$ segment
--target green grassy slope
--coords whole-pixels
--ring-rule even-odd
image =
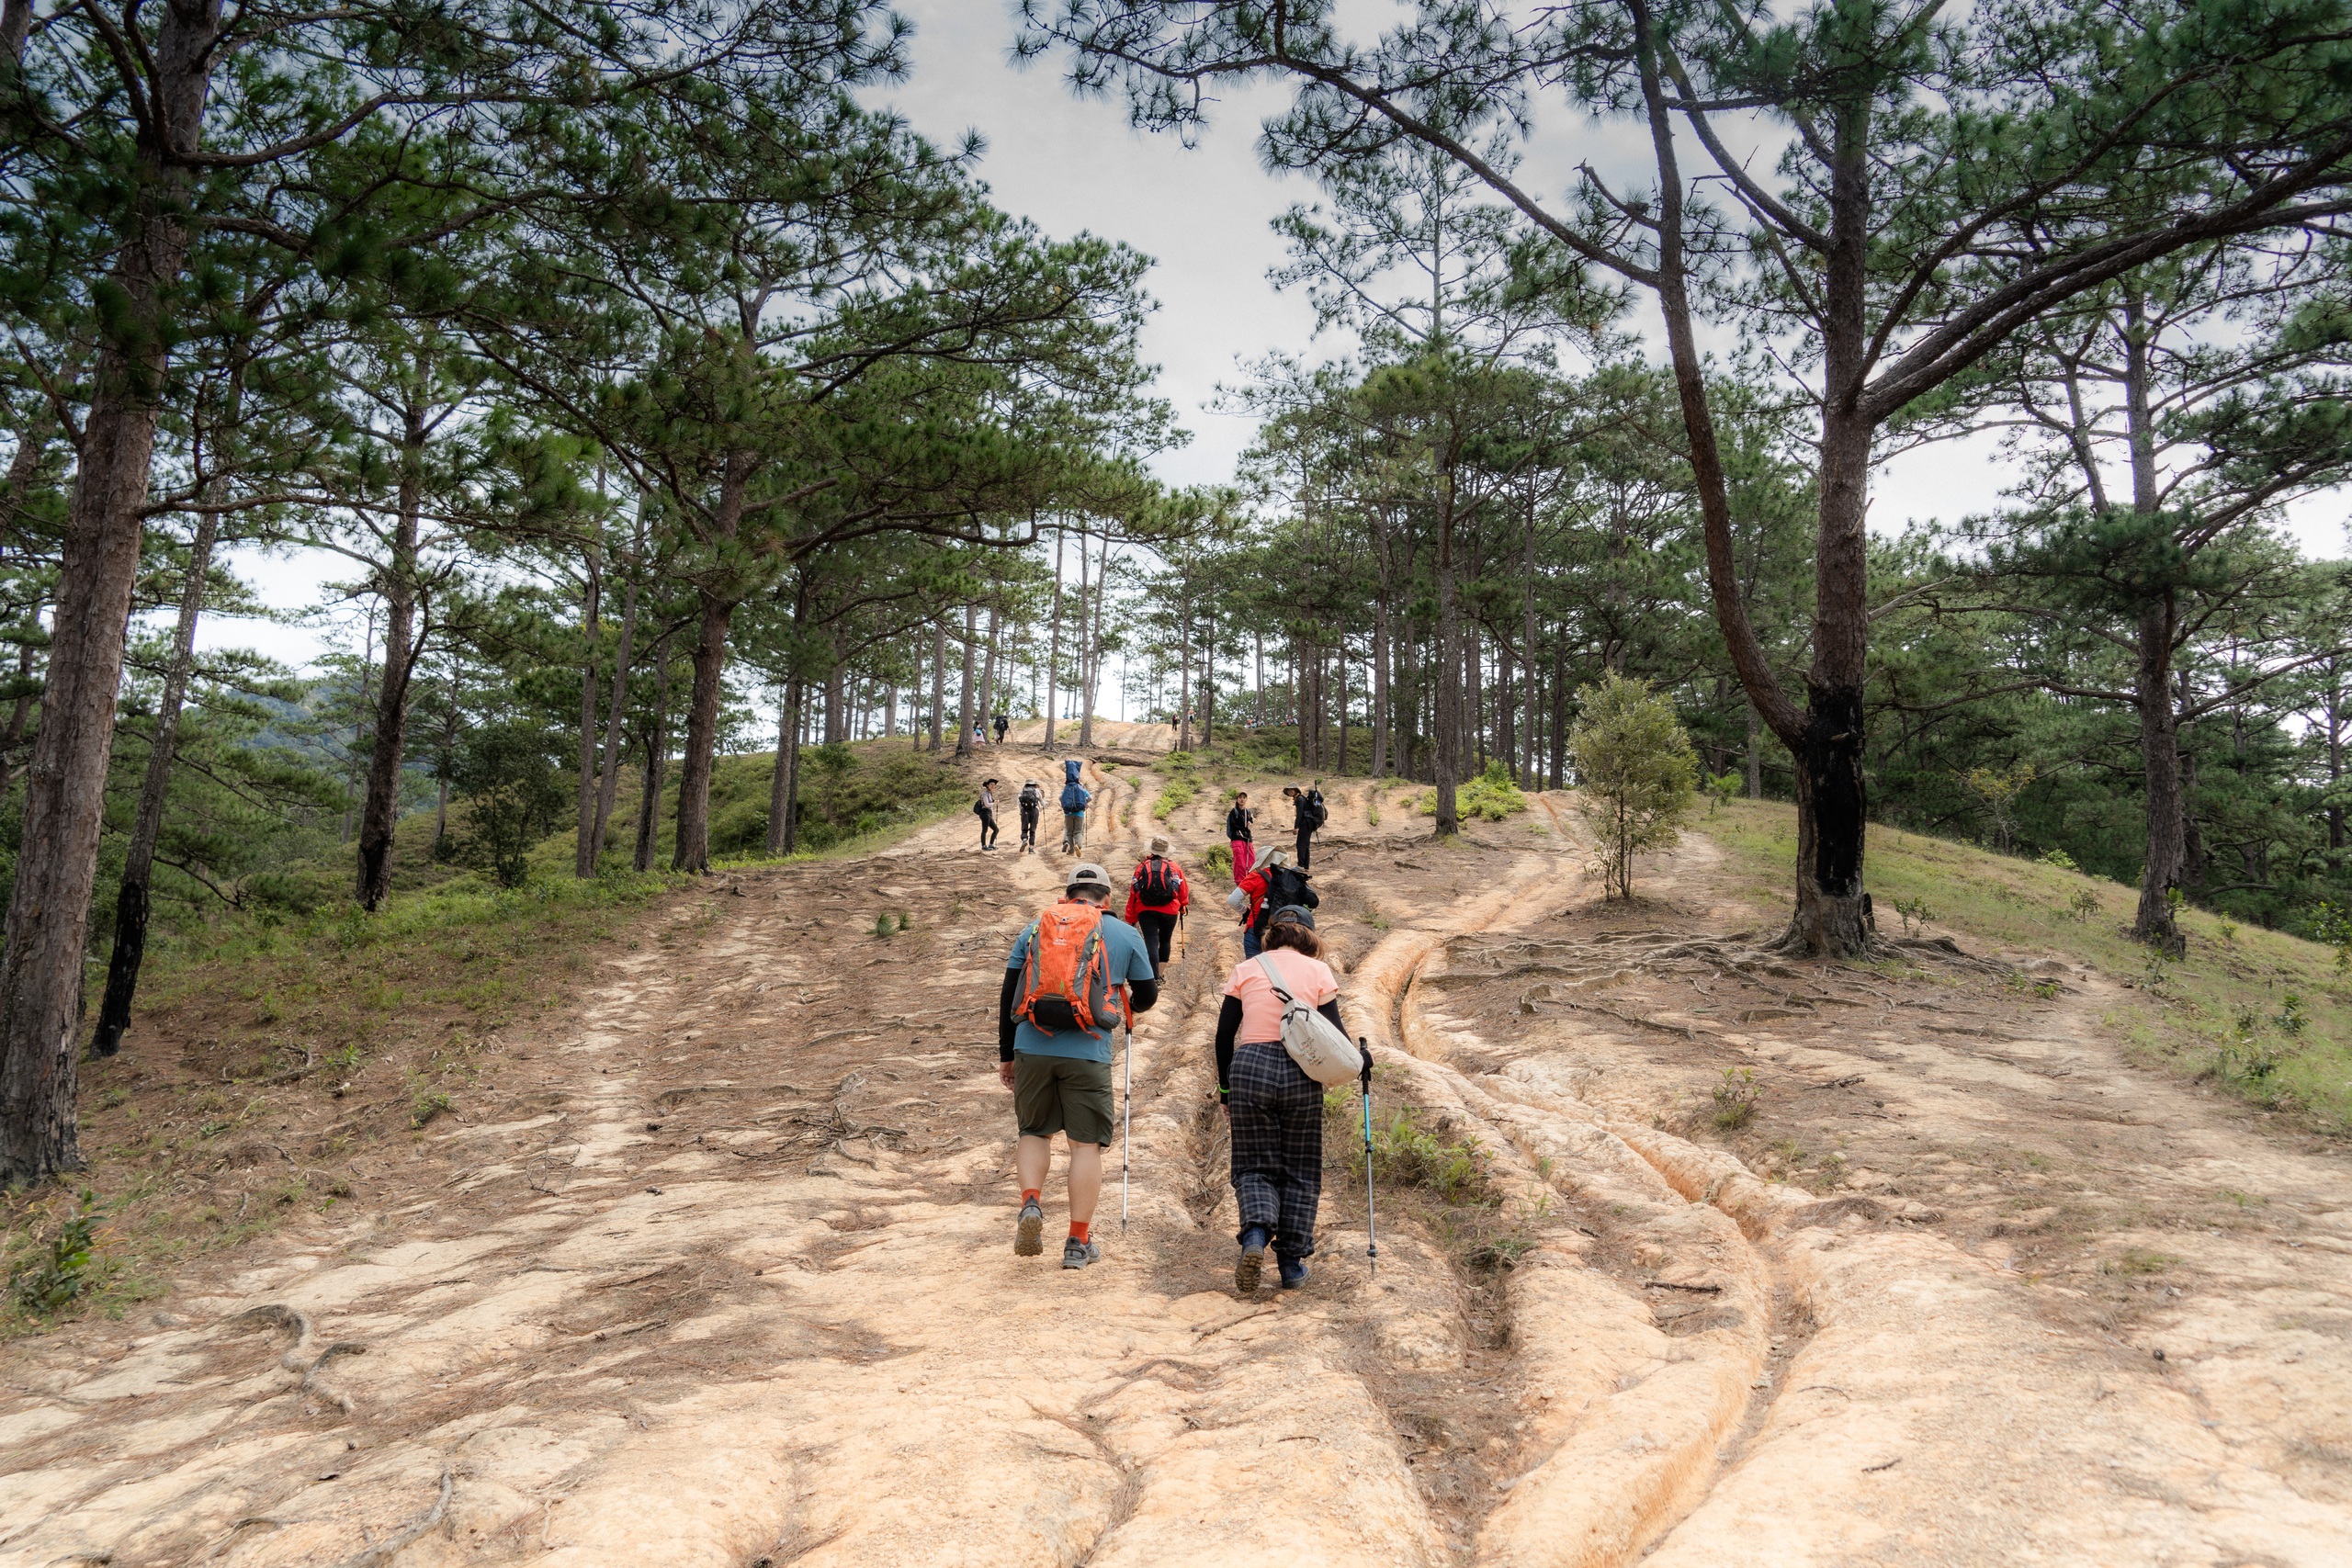
[[[2107,1021],[2144,1058],[2197,1077],[2208,1077],[2258,1103],[2301,1111],[2329,1130],[2352,1129],[2352,979],[2332,949],[2278,932],[2245,927],[2194,908],[2182,913],[2189,948],[2181,962],[2164,962],[2129,937],[2137,888],[2063,868],[1880,826],[1871,828],[1866,874],[1881,931],[1950,934],[1969,950],[2051,954],[2092,968],[2129,987],[2129,998]],[[1781,803],[1735,801],[1699,815],[1693,825],[1728,852],[1733,874],[1764,916],[1785,916],[1796,832],[1794,808]]]

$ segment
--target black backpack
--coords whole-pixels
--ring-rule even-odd
[[[1259,929],[1261,933],[1276,910],[1293,905],[1312,909],[1319,905],[1318,897],[1305,877],[1294,868],[1285,865],[1273,868],[1263,874],[1267,890],[1259,910]]]
[[[1160,857],[1151,857],[1137,868],[1138,874],[1134,885],[1143,906],[1162,906],[1174,903],[1180,896],[1182,886],[1182,873],[1172,861]]]
[[[1313,829],[1319,829],[1328,822],[1328,813],[1320,789],[1310,789],[1305,798],[1309,824]]]

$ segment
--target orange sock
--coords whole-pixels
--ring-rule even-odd
[[[1024,1203],[1034,1201],[1038,1201],[1041,1197],[1041,1189],[1023,1189],[1022,1197]]]
[[[1081,1243],[1088,1242],[1089,1222],[1071,1221],[1069,1230],[1070,1237]]]

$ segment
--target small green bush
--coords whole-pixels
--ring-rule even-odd
[[[45,1248],[11,1275],[8,1289],[10,1303],[18,1311],[34,1317],[50,1317],[83,1296],[93,1287],[92,1267],[95,1258],[96,1197],[87,1190],[80,1195],[79,1208]]]
[[[1736,1130],[1747,1124],[1753,1118],[1759,1096],[1751,1068],[1724,1068],[1721,1080],[1712,1092],[1713,1110],[1712,1121],[1717,1128],[1726,1131]]]
[[[1484,1196],[1486,1181],[1484,1163],[1476,1138],[1468,1136],[1457,1143],[1447,1143],[1435,1133],[1419,1126],[1410,1109],[1400,1109],[1385,1123],[1375,1123],[1372,1144],[1373,1171],[1380,1181],[1425,1187],[1448,1202],[1473,1201]]]

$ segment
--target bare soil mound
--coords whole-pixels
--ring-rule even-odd
[[[370,1161],[366,1201],[281,1229],[130,1323],[85,1322],[9,1349],[0,1433],[0,1563],[291,1564],[1463,1563],[2341,1563],[2352,1555],[2352,1185],[2344,1157],[2129,1063],[2102,1025],[2100,976],[1958,965],[1791,966],[1754,953],[1702,839],[1664,863],[1641,905],[1599,905],[1558,802],[1439,846],[1400,794],[1341,788],[1315,862],[1350,1024],[1374,1040],[1384,1185],[1377,1273],[1367,1256],[1355,1097],[1333,1104],[1322,1253],[1307,1290],[1237,1297],[1209,1032],[1236,943],[1204,885],[1162,1002],[1134,1034],[1130,1207],[1097,1216],[1107,1258],[1083,1273],[1012,1255],[1011,1112],[994,1072],[994,1005],[1006,949],[1067,867],[1060,854],[979,853],[958,820],[875,856],[743,874],[668,912],[447,1120]],[[1121,871],[1156,825],[1157,775],[1112,757],[1088,762],[1098,801],[1085,852]],[[1193,854],[1217,833],[1205,795],[1164,818]]]

